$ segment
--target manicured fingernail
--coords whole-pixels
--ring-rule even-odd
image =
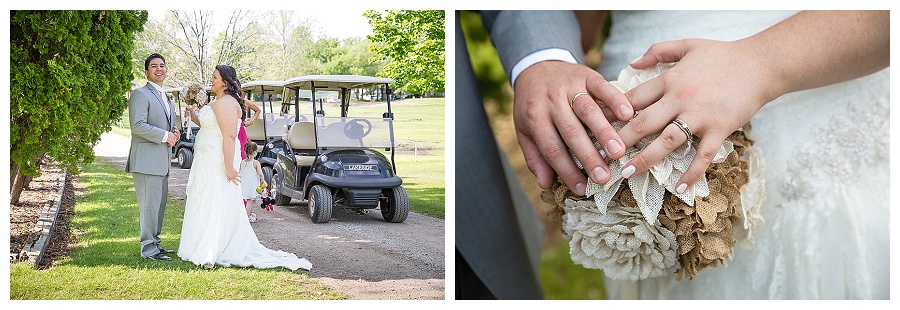
[[[636,62],[643,58],[643,55],[640,56],[631,61],[631,62],[629,63],[633,65]]]
[[[606,159],[606,153],[601,149],[600,148],[599,153],[603,159]]]
[[[617,140],[613,139],[612,139],[607,142],[607,149],[610,155],[611,154],[615,154],[622,150],[622,147]]]
[[[606,170],[601,167],[597,166],[599,167],[594,168],[592,173],[595,182],[600,183],[604,181],[606,181],[609,176],[609,174]]]
[[[575,194],[581,196],[583,196],[585,193],[586,189],[586,185],[583,183],[577,183],[575,187]]]
[[[628,178],[634,173],[636,169],[634,165],[630,165],[623,169],[621,173],[623,178]]]
[[[631,108],[625,105],[621,105],[618,110],[621,117],[631,117],[633,114],[633,112]]]
[[[683,194],[685,191],[687,187],[687,185],[686,183],[682,183],[676,188],[676,192],[679,194]]]

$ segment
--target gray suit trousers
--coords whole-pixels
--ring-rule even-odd
[[[140,220],[140,234],[141,256],[146,257],[153,256],[161,251],[159,244],[161,240],[159,236],[161,232],[166,203],[169,175],[161,176],[138,173],[133,173],[133,178],[139,210]]]

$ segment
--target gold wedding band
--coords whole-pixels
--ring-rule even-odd
[[[680,128],[685,134],[687,137],[688,141],[692,140],[693,133],[686,123],[686,122],[676,118],[676,119],[672,121],[672,124],[674,124]]]
[[[574,108],[574,102],[579,96],[584,95],[588,95],[588,93],[586,92],[580,92],[575,95],[574,96],[570,102],[570,107],[573,108]]]

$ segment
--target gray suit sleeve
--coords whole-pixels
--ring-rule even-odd
[[[573,11],[542,11],[526,10],[524,11],[481,11],[483,23],[493,43],[499,54],[507,76],[511,77],[513,68],[521,59],[534,52],[550,48],[558,48],[569,51],[579,63],[585,63],[582,51],[580,28]]]
[[[140,88],[134,90],[129,100],[129,120],[132,135],[135,135],[154,143],[162,143],[161,138],[165,135],[167,131],[161,128],[152,125],[148,122],[150,101],[145,92]]]

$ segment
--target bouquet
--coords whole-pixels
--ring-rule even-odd
[[[677,273],[678,281],[684,276],[692,279],[704,268],[714,268],[720,263],[727,267],[726,260],[732,258],[732,248],[737,243],[748,247],[753,245],[752,229],[762,223],[759,208],[765,196],[764,183],[756,150],[749,135],[750,124],[730,135],[722,145],[703,178],[681,195],[675,192],[676,183],[687,169],[696,153],[696,141],[689,140],[646,172],[634,175],[626,181],[618,172],[659,134],[648,136],[627,150],[623,158],[607,162],[613,177],[604,185],[593,183],[589,177],[585,196],[577,196],[559,181],[542,193],[542,200],[555,206],[553,213],[562,220],[564,237],[568,240],[573,261],[588,268],[603,270],[606,276],[619,280],[637,280]],[[617,81],[610,82],[623,93],[657,76],[674,65],[670,63],[643,70],[636,70],[630,67],[622,70]],[[617,131],[624,126],[624,122],[616,121],[611,124]],[[599,151],[600,145],[591,134],[591,138]],[[583,169],[579,161],[575,159],[577,165]]]

